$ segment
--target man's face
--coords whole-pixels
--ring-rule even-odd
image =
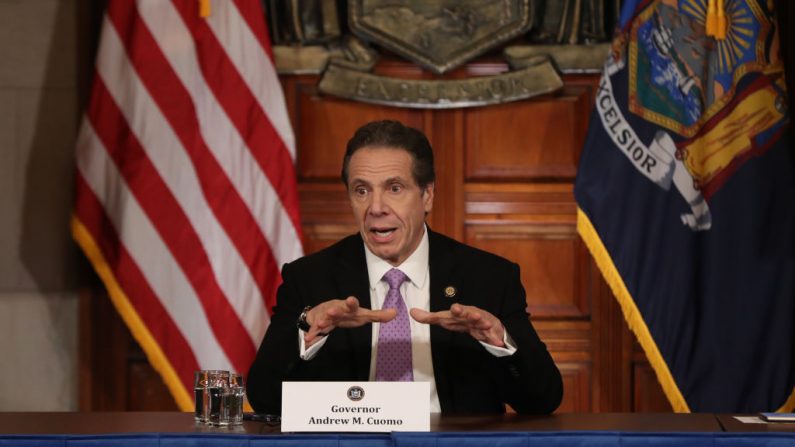
[[[348,170],[348,191],[352,209],[362,236],[367,246],[374,254],[395,266],[399,265],[412,254],[419,244],[424,233],[425,214],[432,209],[434,189],[432,182],[423,190],[416,184],[412,175],[413,160],[411,154],[402,149],[376,146],[362,148],[355,152],[349,161]]]

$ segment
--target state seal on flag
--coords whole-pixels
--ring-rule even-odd
[[[675,4],[655,2],[636,17],[631,26],[627,40],[628,44],[629,110],[643,119],[680,136],[675,154],[685,165],[697,188],[708,199],[752,153],[767,149],[765,142],[780,131],[786,121],[785,92],[782,63],[778,58],[777,50],[766,43],[776,29],[755,0],[725,0],[726,36],[722,37],[710,36],[707,30],[707,0],[682,0]]]

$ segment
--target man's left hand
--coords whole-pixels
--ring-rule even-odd
[[[410,309],[410,314],[416,321],[426,324],[437,324],[448,330],[468,333],[477,340],[498,347],[505,347],[504,340],[505,329],[500,320],[490,313],[474,306],[468,306],[455,303],[447,311],[429,312],[416,308]]]

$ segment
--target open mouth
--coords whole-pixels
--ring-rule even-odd
[[[373,234],[378,238],[386,238],[390,236],[395,232],[396,228],[371,228],[370,231]]]

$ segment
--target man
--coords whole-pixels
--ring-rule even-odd
[[[249,373],[248,400],[257,412],[278,414],[281,410],[281,385],[283,381],[320,381],[414,380],[430,382],[432,411],[447,413],[503,413],[505,402],[519,413],[550,413],[556,409],[562,397],[561,375],[529,321],[518,266],[500,257],[473,248],[431,231],[424,222],[433,205],[435,176],[431,146],[423,133],[394,121],[378,121],[363,125],[348,142],[342,172],[359,232],[326,249],[285,265],[270,326]]]

